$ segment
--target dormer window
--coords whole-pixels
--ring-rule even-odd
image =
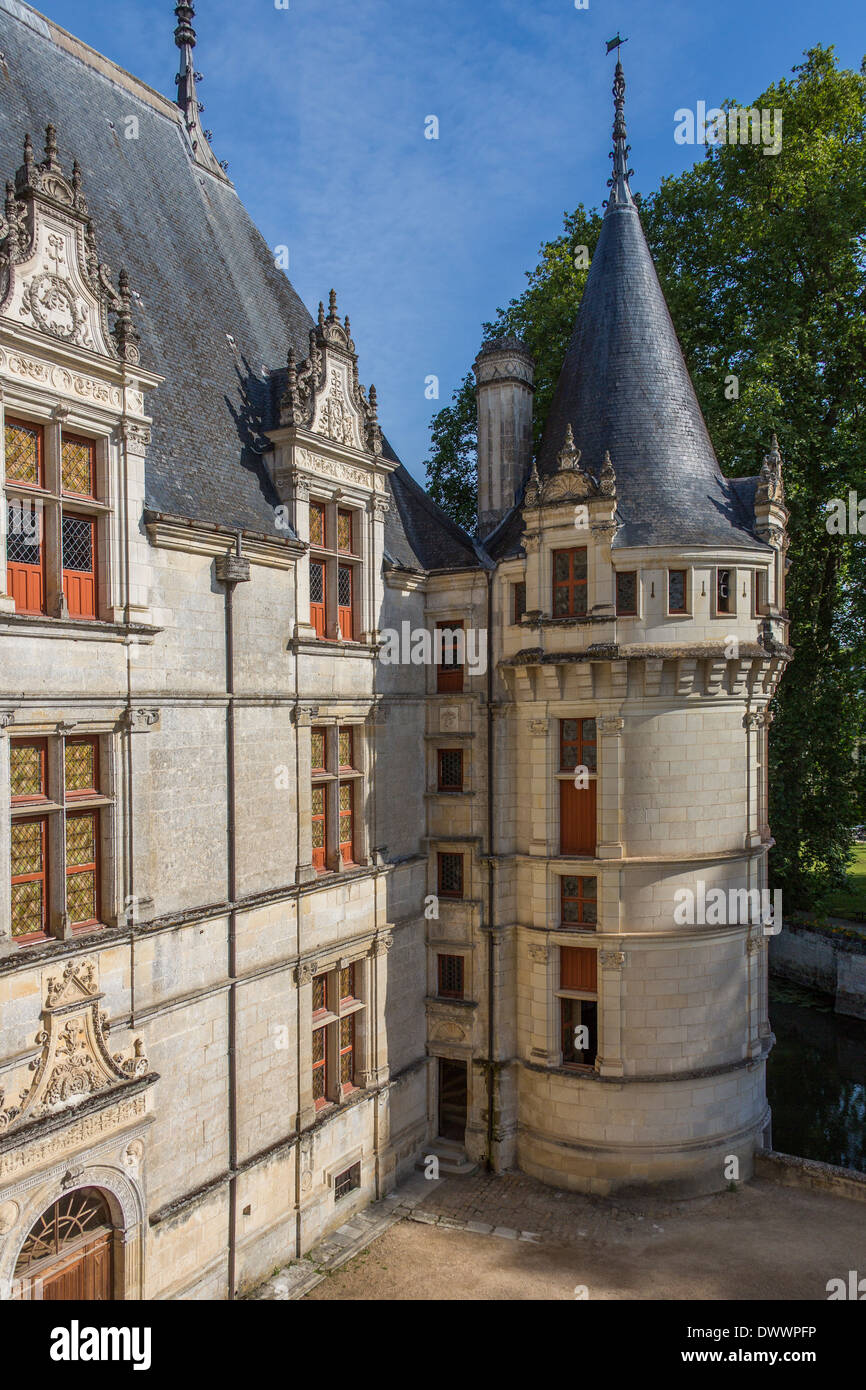
[[[554,618],[578,616],[585,616],[587,612],[587,547],[553,551],[553,597],[552,610]]]
[[[7,506],[7,586],[19,614],[52,614],[78,619],[95,619],[98,615],[97,557],[100,532],[107,510],[98,493],[96,440],[6,416],[4,433]]]
[[[338,630],[341,640],[354,641],[356,626],[356,585],[355,570],[359,562],[356,543],[357,517],[353,510],[318,501],[311,501],[309,507],[310,563],[310,623],[318,638],[335,638]]]

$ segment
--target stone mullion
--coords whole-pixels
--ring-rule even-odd
[[[11,810],[10,787],[10,727],[15,719],[12,711],[0,709],[0,950],[12,946],[11,901],[10,891],[11,869]]]
[[[377,638],[377,615],[383,611],[385,586],[382,571],[382,559],[384,551],[384,536],[385,518],[389,510],[389,504],[385,497],[377,495],[371,499],[367,525],[368,547],[366,556],[362,557],[364,564],[363,572],[366,581],[363,587],[365,594],[369,592],[366,612],[361,615],[361,641],[372,642]]]
[[[289,475],[289,500],[295,533],[302,544],[308,546],[310,539],[309,510],[309,480],[293,470]],[[295,567],[296,602],[295,625],[295,636],[307,640],[316,636],[310,620],[310,590],[309,553]]]
[[[369,1045],[368,1084],[385,1084],[390,1078],[386,1024],[386,1004],[388,988],[388,954],[394,939],[388,931],[379,935],[374,942],[369,960],[370,997],[366,1003],[371,1037]]]
[[[311,882],[317,877],[312,861],[312,807],[311,728],[317,709],[297,707],[294,713],[295,735],[297,755],[297,815],[298,819],[297,848],[298,860],[295,873],[296,883]]]
[[[6,474],[5,455],[5,404],[2,386],[0,384],[0,483],[2,502],[2,516],[0,516],[0,614],[14,611],[14,601],[8,588],[6,540],[8,521],[8,505],[5,493]],[[3,935],[2,923],[0,924],[0,939]]]
[[[297,1104],[300,1129],[306,1128],[315,1121],[316,1113],[313,1097],[312,1074],[312,1036],[313,1032],[312,1011],[312,980],[316,970],[316,962],[307,962],[298,967],[296,974],[296,982],[298,989],[297,999],[299,1072],[297,1082],[298,1089]]]
[[[551,722],[547,718],[529,719],[527,726],[529,737],[529,804],[530,826],[528,850],[529,854],[545,857],[558,853],[558,845],[551,849],[552,838],[556,831],[559,789],[550,763],[552,756],[549,737]]]
[[[59,500],[45,502],[43,517],[43,553],[45,584],[45,607],[48,614],[55,617],[68,617],[68,605],[63,591],[62,572],[62,509]],[[46,489],[58,499],[61,491],[61,447],[62,419],[68,413],[60,407],[55,415],[44,427],[44,478]]]
[[[618,859],[623,857],[622,821],[624,766],[623,731],[625,722],[617,716],[600,716],[597,720],[599,767],[597,782],[597,857],[604,859]]]
[[[596,1069],[601,1075],[622,1076],[624,1071],[622,1052],[622,1020],[623,1014],[622,991],[622,974],[625,958],[624,953],[614,950],[600,950],[598,954],[599,981],[598,996],[598,1053]]]
[[[53,802],[60,803],[63,810],[49,814],[47,833],[48,859],[48,878],[47,927],[51,935],[62,938],[69,937],[70,927],[66,906],[66,837],[65,833],[66,813],[65,780],[65,736],[47,739],[47,770],[50,798]]]

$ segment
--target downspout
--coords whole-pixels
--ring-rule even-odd
[[[486,573],[487,589],[487,623],[488,645],[486,718],[487,746],[487,832],[486,836],[487,878],[487,964],[488,1032],[487,1046],[488,1058],[487,1081],[487,1151],[486,1164],[488,1171],[494,1171],[493,1150],[495,1139],[494,1105],[495,1101],[495,982],[494,899],[494,769],[495,761],[493,744],[494,734],[493,699],[493,580],[495,571],[489,568]]]
[[[228,1057],[229,1196],[228,1263],[228,1300],[236,1299],[236,1275],[237,1171],[238,1163],[236,1038],[237,1034],[237,915],[235,906],[238,894],[236,836],[236,749],[234,663],[234,628],[233,599],[235,584],[250,581],[250,562],[242,553],[242,534],[238,531],[235,552],[216,558],[216,578],[225,584],[225,656],[227,701],[226,714],[227,868],[227,884],[229,903],[228,930],[228,976],[229,986],[227,999]]]
[[[133,755],[132,662],[129,632],[131,621],[131,575],[129,477],[126,443],[121,430],[122,447],[121,451],[124,485],[123,502],[124,554],[124,623],[127,630],[126,651],[126,679],[127,683],[126,704],[126,772],[127,790],[126,813],[126,883],[127,893],[124,905],[124,925],[130,928],[130,1026],[135,1028],[135,941],[134,930],[137,916],[134,892],[134,827],[133,804]]]

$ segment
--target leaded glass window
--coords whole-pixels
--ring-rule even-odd
[[[93,441],[73,436],[64,436],[62,440],[61,474],[63,491],[93,497],[95,489],[95,446]]]
[[[70,740],[66,742],[64,757],[65,763],[65,785],[67,794],[73,795],[96,791],[96,747],[95,740]]]
[[[5,425],[5,463],[7,480],[31,486],[42,486],[42,432],[41,427],[7,419]]]

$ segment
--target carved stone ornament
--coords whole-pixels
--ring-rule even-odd
[[[141,1039],[134,1039],[132,1056],[109,1052],[107,1037],[109,1027],[106,1014],[98,1008],[104,996],[98,990],[95,962],[87,960],[69,962],[60,976],[48,979],[45,1003],[42,1013],[43,1026],[36,1038],[42,1054],[30,1067],[35,1073],[32,1084],[21,1092],[18,1106],[0,1111],[0,1134],[27,1121],[72,1108],[92,1095],[148,1074],[148,1064]]]
[[[23,163],[7,186],[3,217],[0,221],[0,315],[50,337],[135,366],[139,361],[139,337],[131,317],[132,294],[126,272],[122,270],[115,289],[109,268],[99,261],[94,230],[82,190],[80,170],[76,161],[68,178],[59,163],[55,128],[46,127],[45,158],[36,164],[29,136],[25,137]],[[114,327],[109,327],[109,314],[114,317]]]
[[[0,712],[0,731],[4,730],[14,723],[15,715],[14,710],[2,709]]]
[[[529,955],[532,960],[538,963],[546,964],[549,957],[549,949],[547,945],[537,944],[529,946]]]
[[[534,462],[526,488],[524,506],[528,509],[560,502],[583,501],[594,498],[614,499],[616,494],[615,474],[609,453],[605,453],[604,463],[598,480],[581,465],[581,452],[575,445],[572,427],[568,424],[563,445],[558,455],[558,467],[557,472],[541,477]]]
[[[131,732],[146,732],[153,728],[159,721],[161,712],[157,709],[138,708],[127,711],[125,723]]]
[[[296,969],[296,982],[301,988],[311,984],[312,980],[318,969],[316,961],[307,961],[300,963]]]
[[[298,365],[293,348],[288,353],[286,387],[280,403],[280,426],[296,426],[314,431],[338,443],[377,455],[382,453],[382,434],[378,421],[376,388],[371,385],[368,397],[358,378],[357,353],[351,336],[348,316],[342,323],[337,314],[336,293],[331,290],[328,316],[320,302],[317,326],[310,330],[308,357]]]
[[[599,951],[600,962],[603,968],[620,970],[625,962],[625,953],[618,951],[608,951]]]
[[[770,450],[764,457],[758,481],[755,500],[755,506],[771,503],[784,504],[785,496],[782,472],[783,461],[775,431],[772,436]]]
[[[597,729],[600,734],[605,735],[617,735],[623,732],[624,726],[624,721],[621,717],[612,715],[602,715],[597,717]]]

